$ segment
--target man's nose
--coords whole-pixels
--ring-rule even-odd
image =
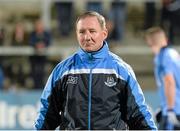
[[[86,33],[85,36],[85,40],[89,40],[88,41],[92,38],[91,37],[89,33]]]

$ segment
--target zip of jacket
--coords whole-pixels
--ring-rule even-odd
[[[92,129],[91,128],[91,100],[92,86],[92,67],[90,70],[89,79],[89,83],[88,96],[88,130]]]
[[[88,92],[88,130],[91,130],[91,102],[92,88],[92,71],[93,67],[90,68],[89,80],[88,87],[89,85]],[[90,62],[92,62],[93,58],[92,54],[89,54],[88,53]]]

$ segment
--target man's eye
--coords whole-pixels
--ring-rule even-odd
[[[89,32],[93,33],[97,32],[93,30]]]
[[[83,34],[85,32],[83,31],[79,31],[80,34]]]

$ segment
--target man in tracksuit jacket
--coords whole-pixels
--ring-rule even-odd
[[[54,69],[49,77],[41,97],[41,106],[35,125],[35,129],[55,129],[59,126],[60,129],[75,130],[81,129],[82,130],[92,130],[99,129],[104,130],[111,129],[138,129],[157,130],[151,114],[146,105],[142,90],[141,89],[130,66],[124,62],[121,58],[110,52],[107,44],[105,40],[107,38],[108,32],[106,28],[104,17],[96,12],[85,12],[76,20],[76,33],[80,48],[75,54],[58,64]]]

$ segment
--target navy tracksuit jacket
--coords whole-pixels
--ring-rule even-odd
[[[125,63],[124,61],[114,54],[110,52],[106,42],[105,41],[103,47],[99,51],[90,53],[86,52],[81,49],[76,53],[67,59],[58,64],[52,72],[47,82],[44,90],[41,97],[41,106],[35,125],[35,129],[54,129],[60,125],[60,129],[72,129],[76,130],[81,129],[87,129],[91,130],[98,129],[145,129],[152,130],[156,129],[155,124],[145,102],[145,100],[141,89],[130,66]]]

